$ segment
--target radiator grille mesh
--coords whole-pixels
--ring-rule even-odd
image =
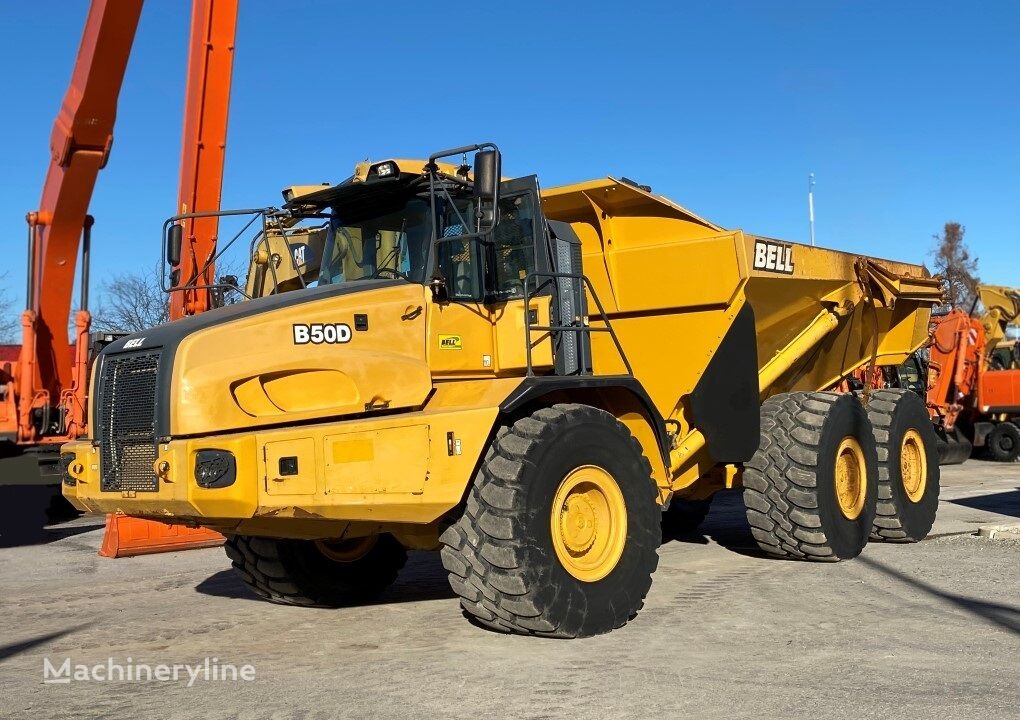
[[[97,437],[100,443],[101,459],[101,490],[106,491],[123,491],[154,492],[158,490],[158,479],[152,467],[157,455],[155,431],[155,404],[157,389],[157,378],[160,356],[158,351],[132,354],[107,356],[104,360],[98,391],[97,416]]]

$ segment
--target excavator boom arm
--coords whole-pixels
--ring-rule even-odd
[[[83,263],[82,307],[74,323],[76,350],[72,358],[67,333],[77,256],[85,233],[84,257],[92,221],[87,213],[99,171],[105,166],[111,150],[119,94],[144,0],[92,0],[71,80],[53,128],[50,144],[51,157],[38,210],[28,213],[28,285],[21,354],[13,369],[0,368],[0,440],[12,440],[21,445],[56,444],[85,433],[88,358],[87,263]],[[218,210],[220,202],[238,0],[193,0],[178,205],[182,212]],[[186,228],[186,252],[173,277],[177,286],[208,284],[213,272],[217,227],[216,218],[191,219]],[[171,318],[198,313],[210,307],[208,290],[199,288],[171,293]]]
[[[193,5],[183,132],[179,198],[177,212],[181,214],[219,210],[225,152],[238,0],[195,0]],[[202,312],[210,308],[210,294],[206,286],[215,282],[214,259],[218,229],[218,216],[187,219],[184,223],[181,262],[172,272],[171,285],[181,289],[171,292],[170,317],[174,319]]]
[[[27,214],[29,226],[29,264],[26,312],[22,320],[23,342],[17,369],[18,401],[15,436],[20,443],[37,442],[50,428],[38,426],[38,415],[59,417],[59,412],[51,412],[75,381],[67,331],[77,257],[88,208],[98,173],[106,163],[112,143],[117,101],[142,7],[142,0],[93,0],[88,13],[71,81],[55,122],[50,141],[51,157],[38,210]],[[8,426],[14,419],[10,415],[2,421]]]

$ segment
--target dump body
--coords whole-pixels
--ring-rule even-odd
[[[783,391],[829,389],[862,365],[898,365],[926,341],[931,306],[940,299],[940,284],[923,267],[786,242],[722,228],[634,185],[608,179],[547,191],[542,200],[548,218],[569,222],[582,243],[584,266],[637,377],[664,418],[679,423],[677,447],[684,449],[686,436],[705,430],[706,418],[699,418],[692,405],[700,390],[709,397],[703,405],[722,408],[713,431],[719,433],[748,412],[729,415],[732,391],[741,378],[710,374],[714,359],[729,365],[740,359],[718,357],[727,353],[749,356],[757,373],[755,391],[762,399]],[[694,452],[699,439],[684,453],[674,453],[667,471],[674,491],[703,478],[707,468],[722,457],[707,458]],[[623,373],[621,359],[607,336],[594,336],[595,373]],[[725,345],[725,338],[745,306],[753,313],[753,338],[743,337]]]
[[[848,253],[791,243],[723,229],[674,204],[627,184],[608,179],[549,191],[543,197],[547,217],[570,222],[583,243],[584,267],[601,299],[632,363],[641,366],[646,386],[662,386],[662,392],[649,390],[661,411],[668,413],[677,402],[676,389],[688,394],[718,345],[718,327],[726,327],[725,317],[746,300],[754,309],[758,370],[814,322],[821,312],[850,307],[837,328],[813,349],[811,363],[799,363],[761,389],[763,396],[796,389],[818,390],[829,387],[872,359],[878,365],[897,365],[925,341],[931,305],[938,297],[938,283],[920,266],[859,256]],[[661,370],[642,356],[659,357],[665,349],[670,370]],[[659,342],[645,340],[641,332],[648,327]],[[609,364],[615,358],[612,350],[599,352]],[[683,340],[683,353],[669,344]],[[621,371],[619,364],[606,371]]]
[[[494,294],[471,296],[472,245],[460,240],[448,254],[446,296],[401,276],[322,285],[215,310],[115,343],[105,352],[94,379],[95,441],[67,445],[65,494],[84,509],[180,520],[239,534],[332,539],[389,531],[410,547],[433,547],[441,518],[460,504],[498,427],[531,408],[563,402],[591,404],[617,417],[641,444],[664,503],[675,493],[694,496],[737,481],[739,464],[749,459],[758,446],[758,407],[764,397],[791,389],[829,389],[862,364],[897,365],[926,340],[930,306],[939,300],[939,283],[918,266],[878,260],[726,230],[657,195],[610,178],[538,192],[533,177],[503,182],[504,216],[494,236],[486,283],[511,278]],[[586,310],[571,318],[541,281],[561,266],[539,263],[501,274],[516,252],[555,241],[580,249],[581,269],[590,283]],[[154,395],[153,420],[134,441],[116,444],[118,398],[113,379],[138,379],[133,393]],[[590,344],[591,372],[561,373],[563,341],[572,336]],[[314,196],[341,206],[351,192],[369,193],[365,174]],[[230,458],[230,473],[212,472],[208,453]],[[356,238],[393,231],[365,224]],[[400,161],[399,179],[417,174]],[[124,485],[128,464],[138,485]]]

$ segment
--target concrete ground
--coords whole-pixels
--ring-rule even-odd
[[[944,471],[942,500],[933,538],[915,545],[871,544],[858,560],[831,565],[780,561],[761,557],[753,546],[736,492],[719,497],[701,535],[666,542],[645,610],[630,625],[608,635],[580,641],[554,641],[498,635],[472,626],[461,615],[435,554],[415,554],[395,587],[377,604],[332,611],[277,606],[256,600],[233,576],[221,548],[116,560],[96,556],[102,531],[91,518],[48,529],[44,543],[0,548],[0,717],[19,717],[468,718],[639,718],[688,716],[699,718],[1017,718],[1020,665],[1020,542],[1004,532],[992,540],[974,535],[981,528],[1020,525],[1020,466],[971,461]],[[196,681],[190,688],[184,671],[178,681],[43,683],[44,658],[57,666],[69,657],[71,664],[196,664],[205,660],[256,667],[251,682]]]

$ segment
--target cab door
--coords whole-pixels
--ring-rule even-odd
[[[439,302],[435,301],[428,303],[428,329],[427,350],[428,362],[434,376],[490,376],[495,370],[493,337],[491,313],[486,303],[485,266],[485,244],[478,238],[458,238],[469,231],[462,223],[473,217],[472,207],[465,206],[458,213],[448,208],[440,211],[443,216],[438,226],[446,239],[436,245],[436,269],[442,275],[445,285],[446,300]]]
[[[528,325],[550,326],[551,281],[547,278],[527,278],[536,271],[548,272],[550,267],[545,221],[542,215],[536,176],[530,176],[500,183],[499,221],[485,239],[456,237],[461,228],[455,230],[454,239],[437,244],[437,266],[444,279],[448,301],[429,304],[429,362],[434,375],[476,376],[523,372],[528,367]],[[547,331],[531,331],[531,365],[537,373],[552,367],[552,345]],[[529,298],[527,308],[524,301],[526,280]],[[453,227],[449,221],[443,221],[441,228]],[[471,217],[469,207],[465,215]]]
[[[538,276],[528,280],[528,305],[524,300],[526,279],[534,272],[550,272],[546,224],[541,209],[537,177],[530,176],[501,183],[499,203],[499,220],[491,235],[491,241],[486,247],[486,266],[487,304],[492,322],[498,370],[502,372],[524,371],[528,364],[528,340],[527,325],[549,326],[552,278]],[[552,366],[552,345],[547,331],[534,330],[530,334],[532,368],[538,373]]]

